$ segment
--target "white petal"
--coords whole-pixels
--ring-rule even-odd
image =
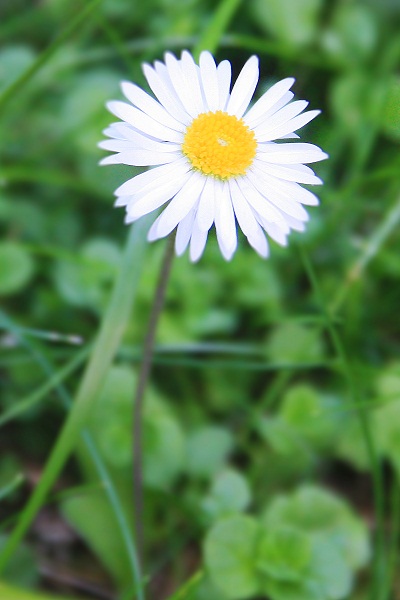
[[[235,180],[230,180],[229,183],[230,193],[234,210],[239,226],[245,235],[247,236],[258,228],[258,223],[254,216],[254,214],[240,188],[240,183]]]
[[[172,174],[178,178],[186,173],[190,168],[186,158],[181,157],[176,162],[151,169],[128,180],[115,190],[115,195],[129,195],[137,193],[147,186],[154,184],[158,185],[163,182],[163,179],[170,180]]]
[[[226,111],[229,114],[235,115],[237,118],[241,118],[246,110],[253,95],[259,78],[258,57],[252,56],[245,64],[240,73],[233,87],[227,106]]]
[[[265,175],[263,181],[252,173],[248,173],[249,178],[260,193],[282,211],[287,214],[288,214],[301,221],[308,221],[308,215],[302,205],[289,198],[279,187],[279,180]],[[270,179],[270,185],[266,186],[262,183]]]
[[[247,123],[246,118],[246,114],[243,118],[247,125],[253,130],[258,126],[265,123],[269,122],[279,110],[287,105],[291,101],[294,96],[294,94],[288,91],[281,99],[268,110],[256,119],[252,121],[251,125]]]
[[[122,207],[127,205],[131,200],[131,196],[129,195],[124,195],[120,196],[115,200],[114,205],[116,207]]]
[[[200,59],[199,61],[203,92],[208,106],[209,110],[215,112],[219,107],[219,89],[217,71],[216,65],[213,57],[209,51],[203,51],[200,55]]]
[[[252,127],[257,119],[261,117],[277,103],[288,91],[293,84],[295,80],[294,78],[287,78],[277,83],[264,93],[263,95],[250,109],[245,116],[245,120],[248,125]]]
[[[179,122],[169,114],[162,105],[136,85],[130,82],[123,81],[121,85],[122,90],[127,99],[135,106],[150,116],[158,122],[172,129],[182,132],[184,128],[183,124]]]
[[[287,236],[275,223],[271,223],[266,221],[258,214],[258,219],[260,223],[270,237],[275,241],[282,246],[287,246]],[[289,226],[288,227],[288,231],[290,231]]]
[[[230,89],[231,79],[231,65],[229,61],[225,60],[218,64],[217,71],[219,91],[219,110],[225,111],[227,101],[228,101]]]
[[[200,258],[204,251],[205,246],[207,241],[208,233],[207,231],[200,230],[197,224],[197,220],[195,220],[191,238],[190,243],[190,258],[192,262],[197,262]]]
[[[272,203],[267,200],[253,185],[249,176],[250,174],[250,170],[247,176],[240,179],[239,183],[241,191],[246,199],[253,209],[257,211],[261,215],[268,221],[278,223],[283,229],[288,231],[286,223],[281,214]]]
[[[323,183],[321,179],[316,176],[310,168],[300,164],[292,165],[281,165],[268,163],[256,160],[254,164],[262,170],[263,172],[278,178],[299,183],[314,185],[318,185]]]
[[[202,90],[199,79],[200,75],[199,67],[196,65],[192,56],[187,50],[183,50],[181,58],[181,62],[183,75],[186,82],[186,86],[192,107],[195,106],[196,113],[199,114],[206,111],[206,107],[203,100]]]
[[[237,245],[237,239],[235,218],[229,191],[228,183],[216,181],[216,207],[215,222],[217,238],[221,252],[226,260],[230,260],[235,252]]]
[[[291,103],[278,111],[272,116],[256,127],[255,126],[254,131],[258,141],[266,141],[262,138],[268,135],[272,130],[277,129],[287,122],[301,113],[309,104],[307,101],[300,100]]]
[[[175,251],[178,256],[182,255],[186,249],[190,240],[192,233],[195,216],[195,211],[192,209],[179,223],[177,227],[176,237],[175,242]]]
[[[240,186],[237,181],[233,180],[230,183],[231,197],[235,213],[239,226],[247,238],[251,246],[263,257],[267,257],[269,252],[268,244],[264,234],[252,210],[243,195],[240,189]]]
[[[157,228],[159,220],[161,215],[159,215],[151,226],[147,236],[147,240],[151,242],[155,241],[155,240],[159,239],[159,236],[157,234]]]
[[[144,215],[149,213],[163,205],[175,195],[183,187],[190,177],[190,174],[186,174],[183,178],[177,178],[169,182],[169,184],[165,184],[156,188],[144,196],[134,201],[133,205],[128,205],[127,212],[130,220],[133,221]]]
[[[119,121],[111,124],[108,127],[104,129],[102,133],[106,136],[110,138],[119,139],[123,140],[127,139],[127,131],[133,131],[133,129],[127,124]]]
[[[157,231],[159,237],[164,237],[169,234],[188,213],[197,202],[199,198],[205,183],[205,178],[196,173],[190,173],[189,177],[184,186],[179,191],[163,212],[161,216]]]
[[[263,142],[280,139],[283,136],[291,133],[299,129],[305,125],[321,113],[321,110],[312,110],[314,111],[309,111],[281,124],[280,126],[264,130],[261,134],[257,136],[258,141]]]
[[[304,222],[295,219],[289,215],[285,215],[285,218],[287,222],[291,229],[301,232],[305,231],[306,227]]]
[[[149,150],[153,152],[179,152],[181,147],[177,144],[166,142],[157,142],[139,134],[137,134],[137,142],[133,142],[132,140],[126,140],[110,139],[99,142],[98,146],[103,149],[116,152],[122,152],[142,150]]]
[[[319,161],[328,158],[328,155],[315,145],[306,143],[281,143],[277,144],[271,143],[265,147],[265,151],[257,153],[257,157],[261,160],[265,160],[272,163],[290,164],[299,163],[310,163]]]
[[[201,112],[197,100],[196,88],[193,76],[189,63],[183,65],[183,61],[179,61],[172,53],[168,52],[165,55],[165,62],[168,72],[168,74],[176,92],[187,113],[194,117],[195,117]],[[197,79],[197,86],[199,85]]]
[[[157,152],[143,149],[132,149],[103,158],[99,163],[100,165],[117,164],[122,164],[134,166],[144,166],[161,165],[173,162],[181,155],[177,153],[161,152]]]
[[[164,107],[168,113],[172,115],[177,120],[186,126],[191,120],[191,118],[186,111],[174,92],[167,84],[165,80],[160,73],[147,64],[143,64],[143,70],[144,74],[152,91],[159,101]],[[164,65],[161,66],[165,69]]]
[[[132,141],[133,142],[144,147],[147,141],[153,142],[155,141],[153,137],[139,132],[132,126],[125,122],[119,122],[111,125],[108,132],[109,137],[116,139]],[[103,132],[106,133],[107,129]]]
[[[261,168],[258,167],[258,162],[254,161],[253,170],[257,177],[259,177],[266,189],[267,190],[274,187],[282,192],[289,198],[297,202],[308,205],[318,205],[320,200],[311,192],[303,188],[297,183],[280,179],[279,180],[270,176],[266,173],[264,168],[265,164],[261,164]],[[297,168],[302,165],[296,165]]]
[[[126,103],[118,101],[112,101],[107,103],[107,109],[122,120],[127,122],[140,132],[163,141],[172,141],[180,143],[182,142],[182,133],[171,129],[159,123],[149,116],[138,109]]]
[[[208,177],[200,197],[198,206],[196,219],[199,229],[206,232],[210,229],[214,221],[215,211],[215,181],[213,177]]]
[[[274,138],[277,140],[288,139],[298,139],[301,137],[295,133],[291,133],[280,136],[278,138]]]

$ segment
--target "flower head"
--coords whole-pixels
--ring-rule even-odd
[[[252,247],[263,257],[268,256],[269,250],[266,234],[281,245],[286,245],[290,230],[303,231],[308,217],[303,205],[318,205],[318,197],[298,184],[319,184],[323,183],[306,164],[326,159],[327,155],[315,145],[284,140],[299,137],[295,132],[319,114],[318,110],[303,112],[309,103],[303,100],[291,102],[294,94],[290,91],[294,78],[284,79],[267,90],[253,106],[248,108],[259,79],[258,58],[254,56],[247,60],[231,91],[231,65],[226,59],[217,65],[209,52],[202,52],[197,66],[188,51],[183,51],[180,60],[170,53],[165,54],[165,63],[155,61],[154,66],[144,65],[144,75],[157,100],[132,83],[122,82],[122,91],[130,103],[114,101],[108,103],[108,109],[122,121],[110,125],[104,132],[109,139],[100,143],[100,147],[116,153],[103,159],[100,164],[119,163],[153,168],[128,180],[116,190],[116,206],[126,206],[126,224],[167,204],[150,229],[148,237],[151,241],[167,236],[177,227],[175,246],[177,254],[182,254],[190,243],[190,259],[196,261],[202,255],[210,228],[214,223],[220,249],[225,259],[230,260],[237,247],[236,221]]]

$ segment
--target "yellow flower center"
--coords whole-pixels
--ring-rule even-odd
[[[224,180],[234,177],[244,175],[255,157],[257,144],[254,134],[244,122],[243,120],[222,111],[202,113],[196,117],[186,131],[182,147],[183,153],[187,156],[193,167],[205,174]]]

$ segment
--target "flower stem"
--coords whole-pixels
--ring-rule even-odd
[[[144,547],[143,534],[143,420],[143,406],[144,394],[151,370],[156,332],[159,319],[164,303],[166,291],[174,255],[174,242],[175,236],[171,235],[168,239],[151,310],[147,331],[143,347],[143,356],[134,397],[133,414],[133,487],[135,527],[137,548],[140,561],[143,566]]]

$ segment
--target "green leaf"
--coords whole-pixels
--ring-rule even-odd
[[[251,499],[250,489],[246,480],[239,472],[233,469],[227,469],[217,474],[213,482],[209,495],[203,500],[202,505],[206,513],[214,519],[225,515],[231,513],[243,511],[248,507]]]
[[[271,579],[267,579],[263,585],[263,590],[271,600],[327,600],[325,596],[322,595],[320,587],[313,582],[305,579],[296,583]]]
[[[34,264],[31,256],[27,250],[21,245],[16,242],[7,241],[5,242],[0,242],[0,295],[11,295],[19,292],[27,286],[33,276],[34,270]]]
[[[283,526],[279,528],[266,528],[260,541],[258,549],[257,569],[269,577],[275,579],[288,582],[297,582],[303,579],[311,558],[311,542],[309,536],[295,529]]]
[[[368,98],[367,93],[371,84],[369,79],[366,78],[363,73],[355,70],[354,72],[346,73],[333,81],[329,98],[332,110],[338,123],[344,126],[344,133],[347,129],[351,132],[356,131],[360,126],[364,117],[368,104]],[[346,110],[343,110],[343,106],[346,106]]]
[[[297,363],[320,362],[324,355],[324,349],[320,331],[318,328],[291,322],[287,322],[275,327],[268,340],[266,349],[267,357],[272,361],[288,363]]]
[[[301,384],[296,386],[291,387],[285,395],[279,413],[280,417],[294,430],[312,444],[322,448],[329,446],[337,438],[337,430],[342,419],[342,411],[339,412],[340,405],[336,398],[332,397],[324,396],[310,385]]]
[[[0,90],[9,86],[32,64],[35,58],[34,51],[28,46],[17,45],[6,47],[0,51]]]
[[[355,63],[368,58],[372,53],[376,47],[378,39],[378,32],[376,16],[372,10],[367,7],[360,4],[342,4],[338,3],[331,26],[324,34],[322,40],[323,46],[330,52],[339,56],[348,63]]]
[[[184,470],[185,456],[185,438],[181,427],[178,421],[161,401],[155,398],[147,397],[144,412],[144,484],[150,487],[166,490],[172,485],[176,478]]]
[[[90,307],[98,311],[103,309],[109,296],[110,289],[114,278],[119,266],[121,255],[116,244],[106,239],[96,238],[85,243],[82,247],[77,261],[65,260],[59,262],[54,272],[55,282],[60,293],[64,299],[74,305]]]
[[[380,453],[387,457],[400,473],[400,401],[392,401],[381,408],[375,411],[374,420],[376,436],[376,440]]]
[[[265,512],[264,521],[267,527],[290,526],[298,530],[312,534],[315,540],[329,540],[330,544],[337,549],[349,567],[354,570],[366,565],[370,557],[370,544],[367,527],[363,521],[355,516],[346,502],[334,494],[316,486],[310,485],[303,485],[293,495],[279,496],[275,498]]]
[[[387,400],[396,400],[400,395],[400,361],[396,360],[392,361],[379,372],[376,382],[376,391],[380,399]]]
[[[313,38],[315,34],[319,19],[319,15],[323,4],[322,0],[292,0],[270,0],[266,3],[265,0],[253,0],[251,7],[257,25],[289,45],[301,45],[309,43]]]
[[[259,528],[256,521],[248,516],[237,515],[223,519],[215,524],[208,533],[205,540],[204,549],[205,563],[212,582],[225,594],[228,600],[241,600],[255,595],[259,588],[255,562],[256,558],[256,550],[259,533]]]
[[[10,586],[4,582],[0,582],[0,596],[2,600],[72,600],[72,598],[67,599],[65,596],[61,596],[57,593],[56,595],[51,595],[47,593],[37,592],[30,591],[21,589],[20,587],[16,587]]]
[[[299,437],[295,429],[278,416],[262,418],[258,424],[258,428],[262,436],[270,445],[273,450],[278,453],[285,456],[291,456],[296,452],[296,462],[307,462],[308,449],[307,448]]]
[[[103,492],[95,493],[68,498],[62,502],[62,511],[67,519],[86,541],[92,550],[115,579],[121,587],[131,584],[129,560],[113,510]]]
[[[365,442],[365,438],[359,420],[352,415],[349,416],[346,423],[344,423],[342,428],[339,433],[335,449],[335,455],[349,463],[360,471],[368,471],[370,467],[370,462]]]
[[[321,597],[331,600],[340,600],[349,596],[352,590],[353,580],[352,572],[339,549],[329,541],[319,540],[314,543],[312,561],[310,572],[314,581],[321,589]]]
[[[32,550],[27,545],[22,544],[16,551],[13,556],[4,572],[4,579],[8,582],[25,587],[32,587],[38,583],[39,575],[35,558]],[[7,537],[1,534],[0,539],[0,551],[5,544]]]
[[[388,88],[386,100],[383,111],[383,120],[382,125],[384,133],[390,138],[396,141],[400,141],[400,77],[393,77],[390,82]]]
[[[113,366],[109,371],[97,402],[96,410],[92,416],[91,423],[93,434],[104,457],[109,464],[118,468],[131,468],[132,462],[132,418],[134,391],[136,384],[136,376],[128,366]],[[150,388],[146,396],[143,419],[144,471],[144,485],[161,489],[166,489],[171,485],[176,477],[183,469],[185,457],[185,446],[183,433],[180,425],[164,401],[155,394]]]
[[[231,434],[228,430],[218,426],[210,425],[197,430],[190,435],[187,442],[187,470],[192,475],[209,477],[220,470],[226,462],[227,458],[233,447],[233,439]]]

